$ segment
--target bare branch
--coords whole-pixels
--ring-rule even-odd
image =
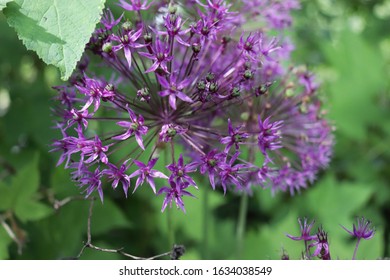
[[[6,221],[6,217],[5,217],[2,215],[0,215],[0,222],[2,226],[13,241],[17,244],[18,250],[18,254],[22,254],[22,250],[24,242],[22,241],[24,240],[19,239],[17,235],[7,223]]]
[[[58,200],[54,199],[53,204],[53,208],[56,210],[60,209],[60,208],[69,203],[76,200],[85,200],[87,199],[83,196],[69,196],[71,197],[67,197],[61,200]],[[88,197],[87,200],[89,200]]]
[[[0,216],[0,222],[3,227],[12,240],[16,242],[17,243],[19,242],[16,236],[10,227],[6,222],[3,216],[1,214]]]
[[[115,253],[134,260],[152,260],[160,258],[166,256],[170,256],[171,259],[179,259],[184,253],[184,246],[180,245],[174,245],[171,251],[167,252],[161,254],[146,258],[133,255],[123,251],[124,248],[114,249],[103,248],[92,244],[91,223],[92,218],[93,214],[93,210],[94,202],[97,199],[94,197],[90,197],[86,198],[82,196],[71,196],[65,198],[61,200],[54,199],[54,197],[51,198],[51,202],[53,203],[53,209],[57,210],[64,206],[73,201],[80,200],[86,200],[90,201],[87,223],[87,240],[82,247],[79,253],[76,257],[71,259],[80,259],[84,252],[86,248],[88,248],[99,251],[109,253]]]
[[[91,222],[93,211],[93,207],[95,198],[94,198],[90,200],[90,204],[88,217],[87,230],[87,244],[91,244]]]

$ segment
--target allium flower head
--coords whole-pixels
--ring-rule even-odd
[[[129,19],[106,12],[99,27],[89,42],[85,56],[94,57],[81,64],[68,85],[55,87],[59,93],[56,111],[61,117],[56,126],[61,132],[60,138],[53,143],[53,151],[62,151],[58,164],[65,162],[65,168],[74,169],[72,178],[90,195],[96,190],[102,199],[104,191],[110,186],[115,189],[120,183],[126,195],[129,189],[136,190],[146,183],[158,194],[165,194],[162,210],[174,202],[184,212],[185,196],[193,196],[192,192],[207,185],[198,185],[196,175],[206,176],[212,189],[251,193],[255,187],[270,188],[274,194],[279,191],[295,193],[308,186],[315,178],[318,171],[329,164],[333,144],[332,127],[326,119],[317,90],[318,86],[313,75],[304,68],[294,66],[288,57],[293,45],[280,29],[288,27],[291,21],[289,11],[298,7],[296,0],[274,1],[268,0],[244,1],[233,5],[231,1],[215,0],[178,1],[176,6],[163,1],[133,0],[120,0],[118,4],[129,15]],[[263,25],[248,33],[243,23],[257,19]]]
[[[119,0],[120,3],[118,4],[124,9],[130,11],[136,11],[145,10],[149,9],[149,8],[152,3],[149,3],[148,5],[148,0],[142,0],[144,1],[138,0]]]
[[[117,52],[122,49],[124,50],[124,54],[126,58],[129,68],[131,67],[132,61],[132,49],[141,48],[145,45],[138,43],[137,42],[142,33],[142,29],[140,29],[136,31],[132,30],[125,30],[121,32],[119,36],[112,34],[110,39],[118,43],[112,47],[112,51]]]
[[[129,138],[134,135],[136,140],[138,144],[143,150],[145,149],[143,144],[142,135],[146,134],[148,130],[148,127],[144,125],[144,119],[142,115],[136,116],[136,114],[130,109],[128,109],[129,117],[130,122],[126,121],[123,121],[117,122],[117,125],[126,128],[126,132],[120,135],[119,135],[112,137],[112,139],[117,140],[125,140]]]
[[[267,23],[271,27],[277,29],[283,29],[291,25],[292,19],[290,13],[291,10],[297,9],[300,7],[299,0],[285,0],[281,1],[267,0],[243,0],[244,6],[244,10],[249,13],[257,20],[263,21]]]
[[[315,220],[311,221],[313,222],[308,223],[307,218],[304,218],[302,222],[302,220],[300,217],[298,220],[300,228],[301,234],[300,236],[293,236],[289,234],[286,234],[286,236],[293,240],[298,241],[302,240],[307,241],[315,240],[317,239],[317,235],[311,235],[310,233],[313,226],[315,222]]]
[[[169,204],[171,208],[172,207],[172,203],[175,202],[176,206],[182,210],[184,213],[185,211],[184,203],[182,198],[183,196],[187,196],[194,197],[191,193],[185,190],[189,185],[188,181],[183,183],[179,182],[169,181],[170,185],[170,187],[165,186],[161,188],[157,194],[159,195],[164,194],[166,195],[163,204],[161,211],[162,211],[162,213]]]
[[[348,229],[341,225],[341,227],[345,230],[351,235],[355,237],[357,239],[355,249],[352,258],[352,260],[356,259],[357,253],[361,239],[365,239],[368,240],[374,237],[375,233],[375,230],[371,222],[364,217],[361,217],[357,218],[357,225],[353,224],[353,231],[348,230]]]
[[[130,175],[129,174],[129,178],[132,178],[136,176],[139,176],[136,182],[136,184],[134,190],[135,192],[138,187],[139,186],[146,181],[147,181],[150,186],[154,192],[155,194],[156,192],[155,184],[153,178],[158,178],[169,179],[166,175],[159,171],[155,170],[152,169],[156,163],[158,159],[159,158],[154,158],[147,163],[149,164],[145,164],[139,161],[135,160],[134,161],[135,164],[139,169],[134,172]]]
[[[317,238],[314,242],[309,245],[309,249],[310,248],[314,247],[315,249],[313,255],[318,257],[322,259],[323,260],[331,260],[331,258],[328,240],[327,234],[322,228],[318,228]]]
[[[114,18],[114,16],[109,8],[107,9],[106,9],[101,19],[101,24],[105,27],[100,30],[97,31],[102,32],[103,32],[106,30],[110,30],[120,22],[123,16],[123,14],[117,19]]]
[[[120,182],[121,183],[126,197],[127,197],[128,190],[130,186],[130,176],[125,173],[127,171],[128,167],[128,166],[125,161],[121,166],[117,167],[117,166],[111,163],[107,164],[108,168],[103,170],[102,173],[103,174],[107,176],[108,180],[112,181],[112,186],[115,190]]]
[[[373,226],[372,227],[372,222],[368,220],[364,217],[359,217],[361,218],[357,218],[357,225],[353,224],[353,230],[351,231],[344,227],[345,226],[340,226],[344,229],[351,235],[357,238],[357,239],[361,239],[362,238],[368,240],[372,238],[375,234],[375,230]]]

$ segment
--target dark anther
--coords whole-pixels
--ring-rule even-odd
[[[175,244],[172,249],[171,254],[171,260],[179,260],[181,256],[183,256],[185,252],[185,248],[184,245],[177,245]]]

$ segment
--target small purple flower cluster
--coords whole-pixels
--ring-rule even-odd
[[[127,197],[129,187],[136,190],[146,182],[157,195],[165,194],[162,210],[174,203],[185,212],[183,196],[191,196],[190,187],[197,188],[193,175],[200,174],[207,178],[213,189],[220,187],[225,191],[251,192],[254,187],[270,188],[273,192],[280,191],[294,193],[308,186],[315,178],[318,171],[328,165],[333,147],[332,127],[324,116],[313,75],[302,67],[289,66],[289,54],[292,49],[289,39],[281,35],[273,38],[269,35],[289,26],[291,22],[290,10],[300,7],[295,0],[274,1],[268,0],[230,2],[222,0],[172,1],[120,0],[119,6],[132,16],[126,21],[123,13],[117,20],[110,10],[105,11],[100,27],[96,30],[88,45],[90,59],[85,59],[79,66],[79,72],[72,77],[69,85],[56,87],[60,104],[55,111],[62,117],[57,126],[63,136],[53,143],[53,151],[62,151],[58,164],[65,163],[65,168],[73,168],[72,177],[85,190],[87,196],[96,190],[103,201],[103,190],[109,181],[114,190],[120,183]],[[246,31],[246,23],[260,19],[256,30]],[[164,180],[168,183],[156,191],[155,178]],[[91,67],[95,58],[99,59],[98,67]],[[163,156],[166,167],[157,161]]]
[[[304,241],[305,245],[305,253],[303,257],[305,259],[310,259],[313,257],[317,257],[323,260],[331,260],[330,250],[329,245],[328,239],[328,235],[322,227],[318,228],[317,234],[311,236],[311,231],[314,224],[315,220],[309,223],[305,217],[303,220],[299,217],[298,222],[299,222],[301,235],[299,236],[293,236],[289,234],[286,234],[287,237],[293,240],[298,241]],[[363,217],[359,217],[357,220],[357,226],[353,223],[353,232],[347,229],[341,225],[341,227],[349,233],[349,234],[357,239],[357,241],[353,255],[352,259],[354,260],[356,257],[357,250],[362,238],[368,240],[375,236],[375,230],[372,226],[372,222]],[[313,254],[310,254],[310,248],[314,248]]]

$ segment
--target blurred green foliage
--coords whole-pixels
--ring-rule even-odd
[[[355,242],[339,225],[351,228],[356,216],[363,215],[374,222],[377,232],[372,240],[362,242],[358,254],[358,259],[373,259],[389,257],[390,220],[390,41],[387,28],[390,24],[390,1],[350,0],[307,0],[302,2],[302,9],[294,13],[295,21],[292,35],[295,45],[294,60],[315,72],[322,83],[322,95],[329,117],[335,125],[336,144],[333,159],[328,170],[324,171],[313,186],[293,197],[286,194],[271,195],[270,191],[258,189],[250,199],[243,259],[279,259],[284,251],[293,259],[301,258],[303,245],[287,238],[284,233],[299,235],[297,217],[316,218],[316,226],[322,225],[329,235],[331,256],[335,259],[351,259]],[[60,136],[51,128],[54,124],[51,109],[55,92],[50,88],[61,83],[56,69],[41,62],[34,53],[27,51],[0,14],[0,119],[0,259],[57,259],[77,257],[86,239],[89,201],[75,200],[56,210],[53,206],[56,201],[79,195],[77,187],[70,181],[68,171],[54,167],[59,155],[49,153],[51,140]],[[162,197],[154,197],[150,190],[146,188],[125,199],[120,191],[108,191],[104,203],[95,201],[91,223],[93,244],[106,248],[122,248],[131,254],[147,257],[169,251],[167,213],[160,213]],[[187,213],[172,211],[177,243],[187,246],[183,259],[235,259],[235,231],[240,198],[232,193],[225,196],[220,192],[207,191],[201,186],[209,183],[198,177],[200,189],[196,194],[198,199],[189,198],[185,201]],[[118,259],[122,256],[87,249],[81,259]],[[208,207],[204,208],[204,200],[208,200]]]

